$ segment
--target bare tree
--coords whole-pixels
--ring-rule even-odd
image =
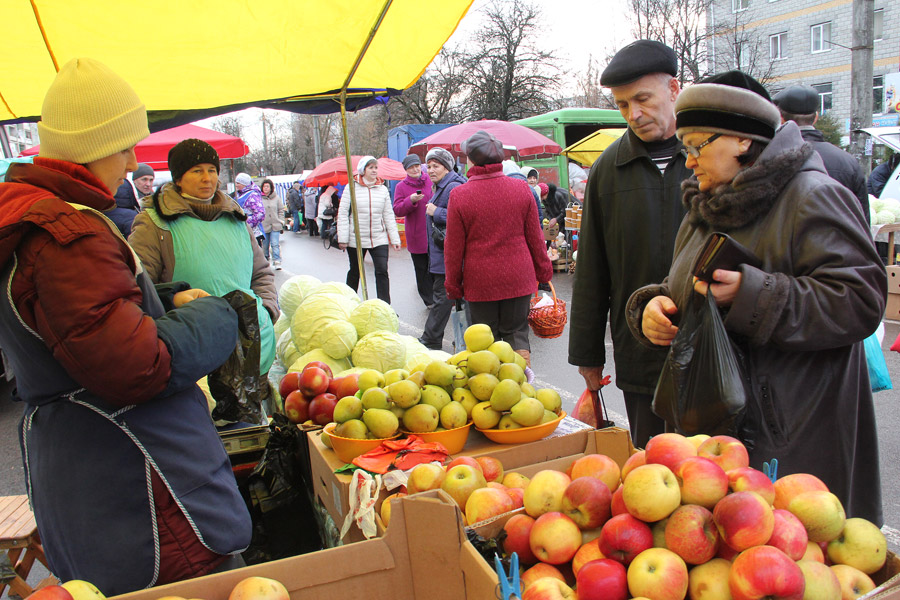
[[[484,27],[474,34],[468,45],[472,49],[461,56],[467,82],[465,99],[462,105],[462,117],[473,120],[485,118],[509,121],[545,112],[554,106],[553,98],[561,72],[555,53],[538,49],[532,41],[537,35],[543,12],[530,0],[494,0],[484,10]]]
[[[716,31],[716,42],[717,52],[715,69],[719,71],[738,69],[752,76],[765,86],[773,81],[776,75],[775,70],[775,62],[771,60],[769,53],[769,40],[753,29],[746,26],[747,18],[743,12],[733,13],[733,19]]]
[[[679,73],[677,77],[682,85],[696,81],[707,74],[707,43],[713,33],[707,27],[706,16],[713,0],[630,0],[634,28],[633,33],[637,38],[657,40],[666,44],[676,52]]]
[[[393,120],[398,124],[413,123],[429,124],[455,122],[459,121],[461,116],[458,107],[466,81],[460,53],[444,47],[421,78],[412,86],[392,101],[396,115]]]

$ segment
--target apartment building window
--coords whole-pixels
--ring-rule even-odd
[[[814,25],[811,28],[811,52],[814,53],[827,51],[831,50],[831,22],[827,22]]]
[[[816,89],[819,95],[820,101],[819,111],[820,115],[825,115],[832,107],[832,83],[813,84],[812,87]]]
[[[874,11],[874,26],[873,28],[874,32],[873,39],[877,41],[883,39],[883,27],[884,9],[878,9]]]
[[[770,46],[770,59],[774,61],[784,59],[787,57],[787,31],[769,36]]]
[[[873,114],[882,114],[884,111],[884,75],[880,75],[873,77]]]
[[[737,12],[746,10],[749,6],[749,0],[732,0],[732,8],[733,12]]]
[[[751,60],[750,59],[749,43],[745,41],[737,42],[735,46],[735,68],[741,70],[745,71],[749,69]]]

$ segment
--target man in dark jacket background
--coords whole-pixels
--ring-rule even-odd
[[[118,188],[115,194],[116,207],[106,212],[106,216],[114,222],[124,237],[130,235],[133,220],[140,210],[140,199],[153,193],[155,173],[151,166],[144,163],[138,163],[138,167],[132,174],[132,180],[126,179]]]
[[[858,198],[866,220],[870,224],[870,214],[866,179],[859,164],[851,155],[825,140],[824,135],[814,127],[819,117],[820,96],[814,87],[803,85],[796,85],[787,88],[775,95],[772,99],[781,112],[782,122],[793,121],[799,126],[802,138],[812,146],[821,157],[828,175],[846,187]]]
[[[288,192],[287,201],[288,210],[291,212],[292,218],[292,226],[291,231],[298,234],[300,231],[300,224],[302,220],[300,217],[300,213],[303,207],[303,200],[300,192],[301,182],[298,180],[293,183],[291,188]]]
[[[644,347],[629,333],[623,309],[633,290],[665,277],[671,263],[676,233],[685,212],[681,200],[681,182],[692,174],[685,166],[683,147],[675,136],[675,101],[680,91],[675,54],[670,48],[656,41],[639,40],[618,51],[600,77],[602,86],[610,88],[619,109],[628,122],[628,132],[610,146],[592,166],[587,185],[577,259],[570,325],[569,362],[577,366],[589,389],[600,389],[606,357],[605,340],[607,318],[610,323],[616,368],[616,384],[623,392],[634,445],[642,448],[651,436],[664,431],[664,422],[651,411],[652,396],[668,349]]]

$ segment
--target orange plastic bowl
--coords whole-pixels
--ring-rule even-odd
[[[549,435],[555,430],[562,419],[566,417],[566,413],[562,411],[555,420],[530,427],[524,427],[516,429],[501,430],[499,429],[477,429],[490,440],[496,443],[503,444],[512,444],[533,442],[541,439]]]
[[[442,444],[450,454],[455,454],[460,452],[464,448],[472,423],[471,421],[465,425],[454,429],[422,433],[415,433],[403,430],[406,435],[415,435],[427,442],[437,442]]]
[[[338,458],[346,463],[351,463],[353,459],[377,447],[384,441],[388,439],[395,439],[401,435],[399,432],[390,438],[378,439],[356,439],[337,436],[334,432],[337,423],[330,423],[324,427],[324,431],[331,439],[333,449]]]

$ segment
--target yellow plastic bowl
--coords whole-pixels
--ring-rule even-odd
[[[499,429],[476,429],[486,436],[490,440],[496,443],[503,444],[512,444],[533,442],[541,439],[549,435],[555,430],[562,419],[566,417],[566,413],[562,411],[555,420],[530,427],[524,427],[516,429],[501,430]]]
[[[356,439],[337,436],[334,432],[337,423],[330,423],[323,428],[325,433],[330,436],[333,450],[340,460],[346,463],[351,463],[353,459],[377,447],[385,440],[398,438],[401,435],[399,431],[393,436],[389,438],[379,439]]]
[[[403,430],[406,435],[415,435],[427,442],[437,442],[443,445],[450,454],[455,454],[460,452],[464,448],[472,423],[471,421],[463,426],[448,430],[420,433],[415,433]]]

